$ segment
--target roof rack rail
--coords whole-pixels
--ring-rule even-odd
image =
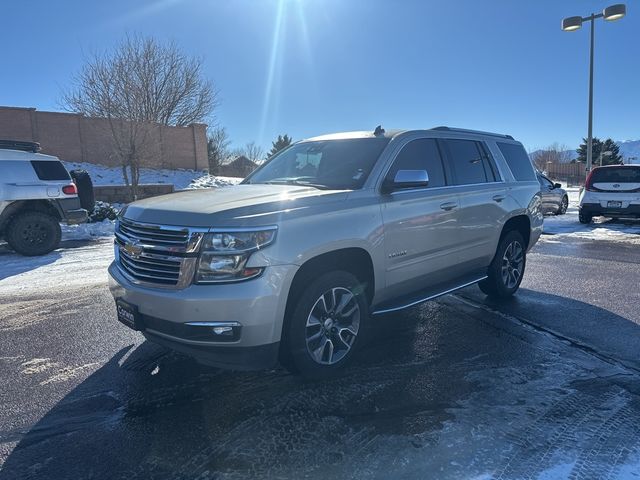
[[[41,148],[39,143],[35,142],[24,141],[10,140],[6,140],[0,139],[0,149],[6,149],[17,150],[35,153],[39,152]]]
[[[499,137],[514,140],[514,139],[511,135],[494,133],[490,132],[469,129],[457,128],[450,127],[444,126],[439,126],[431,129],[431,130],[442,131],[448,131],[464,133],[470,133],[484,135]]]

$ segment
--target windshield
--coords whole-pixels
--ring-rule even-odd
[[[364,184],[379,156],[388,143],[389,138],[370,138],[347,139],[337,140],[312,141],[295,144],[277,155],[246,179],[244,183],[258,184],[263,183],[305,185],[326,189],[360,189]]]

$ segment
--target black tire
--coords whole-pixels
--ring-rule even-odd
[[[284,364],[291,372],[298,372],[308,378],[328,378],[336,375],[347,366],[353,357],[354,352],[362,342],[369,315],[368,299],[362,284],[353,274],[345,271],[332,271],[321,275],[302,290],[295,302],[290,316],[287,320],[283,340],[285,352],[282,358]],[[354,309],[353,317],[341,316],[337,313],[337,307],[347,314]],[[327,316],[320,315],[327,310],[331,313]],[[335,295],[335,304],[331,294]]]
[[[587,224],[591,223],[592,219],[592,215],[586,214],[585,214],[580,211],[579,214],[579,222],[583,224]]]
[[[522,235],[517,231],[513,230],[506,233],[501,239],[495,255],[488,269],[487,279],[483,280],[478,284],[483,293],[493,298],[500,299],[505,299],[510,297],[518,290],[524,274],[526,265],[526,250],[524,241]],[[510,261],[506,261],[510,254],[514,257]]]
[[[18,214],[13,217],[8,224],[5,233],[6,239],[10,247],[18,253],[27,256],[32,256],[43,255],[52,251],[58,247],[61,239],[61,227],[57,218],[47,213],[35,211],[27,211]]]
[[[81,207],[87,210],[89,214],[93,213],[95,206],[95,199],[92,181],[88,172],[84,170],[78,169],[70,171],[70,174],[76,185],[78,192],[78,196],[80,200]]]
[[[568,197],[564,196],[561,201],[561,203],[556,213],[556,215],[562,215],[566,213],[568,206]]]

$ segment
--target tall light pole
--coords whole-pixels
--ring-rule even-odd
[[[587,148],[587,159],[586,172],[590,171],[592,167],[592,134],[593,112],[593,76],[594,54],[594,27],[596,19],[601,18],[607,21],[614,21],[620,19],[626,15],[626,6],[623,4],[615,4],[604,9],[602,13],[592,14],[586,17],[576,16],[564,18],[562,21],[562,30],[567,31],[574,31],[581,28],[583,22],[591,21],[590,38],[590,54],[589,79],[588,125]]]

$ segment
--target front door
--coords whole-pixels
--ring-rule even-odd
[[[459,208],[459,197],[447,187],[447,179],[438,144],[434,138],[421,138],[409,141],[399,152],[386,177],[392,180],[398,170],[426,170],[429,178],[427,187],[399,190],[381,195],[381,210],[384,223],[384,237],[386,256],[386,288],[384,297],[389,298],[406,293],[425,289],[456,277],[458,259],[457,250],[459,246],[457,233]]]

